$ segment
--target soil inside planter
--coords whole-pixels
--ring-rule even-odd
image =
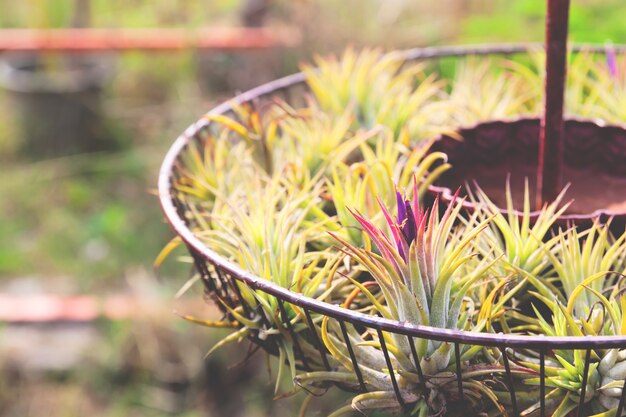
[[[531,203],[534,207],[537,170],[539,125],[539,119],[522,119],[517,121],[483,123],[472,128],[460,130],[463,141],[444,136],[433,145],[433,149],[447,153],[452,167],[436,184],[453,190],[475,181],[499,207],[506,207],[506,179],[510,177],[511,191],[516,209],[521,210],[523,206],[524,182],[528,179],[530,189]],[[626,213],[626,131],[620,127],[599,125],[593,122],[568,120],[565,127],[565,161],[563,173],[563,185],[570,184],[564,200],[573,201],[566,214],[589,214],[599,210],[615,213]]]
[[[535,195],[536,183],[536,167],[513,160],[488,166],[466,166],[462,169],[454,170],[443,180],[439,184],[444,185],[453,190],[466,183],[473,184],[474,180],[499,207],[506,207],[505,191],[507,180],[510,174],[511,192],[516,209],[521,209],[523,205],[525,179],[528,178],[531,200],[531,204]],[[565,201],[573,200],[567,212],[573,214],[586,214],[602,209],[613,212],[626,212],[626,178],[614,177],[594,169],[581,170],[565,166],[563,176],[563,184],[570,184],[565,196]]]

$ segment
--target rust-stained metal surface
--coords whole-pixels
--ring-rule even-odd
[[[544,113],[542,118],[539,145],[539,159],[537,173],[536,209],[538,209],[546,202],[554,201],[562,187],[564,138],[563,116],[565,83],[567,71],[566,64],[569,8],[570,0],[549,0],[547,6],[546,39],[546,49],[545,102]]]
[[[528,179],[531,199],[537,187],[534,176],[538,160],[540,127],[540,119],[523,118],[515,120],[483,122],[472,127],[462,128],[456,132],[463,140],[444,135],[436,140],[430,150],[445,152],[453,168],[443,175],[429,190],[432,195],[439,196],[444,201],[450,201],[458,187],[473,186],[475,181],[500,208],[505,206],[505,183],[510,182],[516,209],[523,207],[524,181]],[[623,233],[626,222],[626,134],[625,126],[607,125],[597,121],[571,119],[564,122],[564,148],[562,174],[564,186],[568,186],[563,202],[573,200],[566,213],[559,217],[555,225],[563,227],[573,224],[587,228],[597,220],[605,222],[612,218],[612,228]],[[467,200],[464,206],[472,212],[476,206]],[[539,216],[540,211],[532,211],[531,222]]]

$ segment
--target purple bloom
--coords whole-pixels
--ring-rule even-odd
[[[408,199],[396,190],[397,208],[397,215],[395,219],[385,206],[382,200],[378,197],[378,203],[391,233],[391,237],[363,217],[360,213],[349,210],[364,229],[365,233],[370,237],[379,250],[382,256],[394,266],[396,270],[400,271],[400,263],[408,264],[411,247],[415,246],[421,258],[425,259],[429,258],[427,252],[431,250],[432,236],[439,222],[438,213],[439,200],[435,199],[431,210],[424,210],[420,207],[418,195],[417,180],[414,178],[414,190],[412,200]],[[445,223],[451,214],[459,192],[459,190],[453,197],[441,221]]]
[[[407,243],[409,247],[416,237],[416,226],[415,217],[411,206],[411,202],[403,196],[400,192],[396,190],[397,206],[397,226],[403,236],[406,243]]]
[[[417,233],[417,225],[415,220],[415,216],[412,209],[409,201],[405,199],[404,203],[407,214],[406,219],[401,226],[401,231],[409,246],[415,241]]]
[[[610,74],[613,79],[616,79],[618,75],[617,60],[615,49],[610,45],[609,44],[606,48],[606,60],[608,68]]]
[[[419,204],[415,197],[413,202],[409,200],[398,191],[396,189],[397,207],[397,220],[396,225],[407,245],[410,246],[415,240],[417,236],[417,222],[421,218],[423,213],[420,213]],[[417,213],[413,210],[417,208]],[[417,196],[417,188],[415,192]]]
[[[418,195],[417,187],[415,187],[413,201],[406,198],[403,194],[396,190],[397,210],[397,215],[394,220],[390,214],[382,201],[378,199],[379,204],[392,234],[395,248],[402,259],[407,262],[408,253],[411,246],[418,238],[420,226],[424,226],[423,222],[425,215],[419,208]]]

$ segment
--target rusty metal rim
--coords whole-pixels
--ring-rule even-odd
[[[626,211],[613,211],[605,209],[598,209],[590,213],[562,214],[558,219],[556,223],[564,226],[570,222],[587,222],[590,224],[596,219],[606,221],[614,217],[626,217]],[[588,119],[577,117],[568,117],[564,119],[565,123],[572,122],[579,123],[592,124],[595,128],[604,129],[616,128],[626,131],[626,124],[608,123],[599,119]],[[528,121],[541,121],[536,117],[529,117],[523,116],[513,118],[499,119],[496,121],[482,121],[470,126],[457,129],[457,131],[469,131],[494,122],[501,123],[514,123]],[[429,185],[428,190],[431,195],[440,196],[446,201],[452,201],[455,193],[447,186]],[[475,210],[477,205],[467,200],[462,203],[464,208],[470,210]],[[524,214],[517,210],[508,211],[504,209],[500,209],[501,214],[513,214],[520,217]],[[541,212],[540,210],[536,210],[529,213],[531,221],[538,218]],[[440,136],[437,140],[442,138]]]
[[[159,173],[158,186],[160,204],[168,221],[175,232],[192,249],[217,268],[226,271],[236,279],[243,282],[254,289],[262,291],[290,303],[320,314],[374,329],[421,338],[454,343],[475,345],[537,349],[543,351],[550,349],[597,349],[622,348],[626,346],[626,336],[597,336],[569,337],[481,333],[437,328],[401,322],[355,312],[342,307],[310,298],[281,287],[244,270],[237,265],[227,260],[204,245],[187,226],[178,213],[171,194],[171,180],[176,159],[196,133],[209,124],[207,120],[201,119],[188,127],[177,139],[166,154]],[[398,58],[414,60],[470,55],[496,55],[521,53],[540,48],[537,44],[523,45],[515,44],[458,47],[418,48],[398,53]],[[301,72],[271,82],[243,93],[211,110],[208,114],[223,114],[232,109],[233,104],[252,101],[258,98],[304,82],[305,78]],[[604,46],[573,46],[574,51],[582,50],[600,53],[606,51]],[[612,47],[617,51],[626,52],[626,45]]]

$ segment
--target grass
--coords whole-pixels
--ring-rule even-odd
[[[124,270],[138,264],[149,268],[152,258],[170,235],[167,229],[155,227],[160,221],[161,213],[155,198],[150,192],[154,170],[144,158],[149,150],[140,148],[118,154],[68,157],[63,159],[32,163],[26,166],[5,165],[5,180],[0,187],[2,194],[12,197],[0,200],[0,212],[4,219],[12,220],[0,222],[0,260],[0,274],[5,277],[62,275],[80,277],[79,285],[83,291],[99,287],[123,274]]]
[[[542,42],[544,35],[543,31],[546,2],[542,0],[520,0],[512,2],[501,0],[497,0],[493,2],[483,2],[483,12],[479,15],[466,20],[462,23],[459,38],[466,42],[484,42],[496,40],[503,42],[527,41]],[[620,0],[587,0],[572,2],[570,12],[570,40],[574,42],[595,43],[602,43],[608,40],[618,43],[623,42],[626,36],[626,29],[621,23],[626,15]]]

